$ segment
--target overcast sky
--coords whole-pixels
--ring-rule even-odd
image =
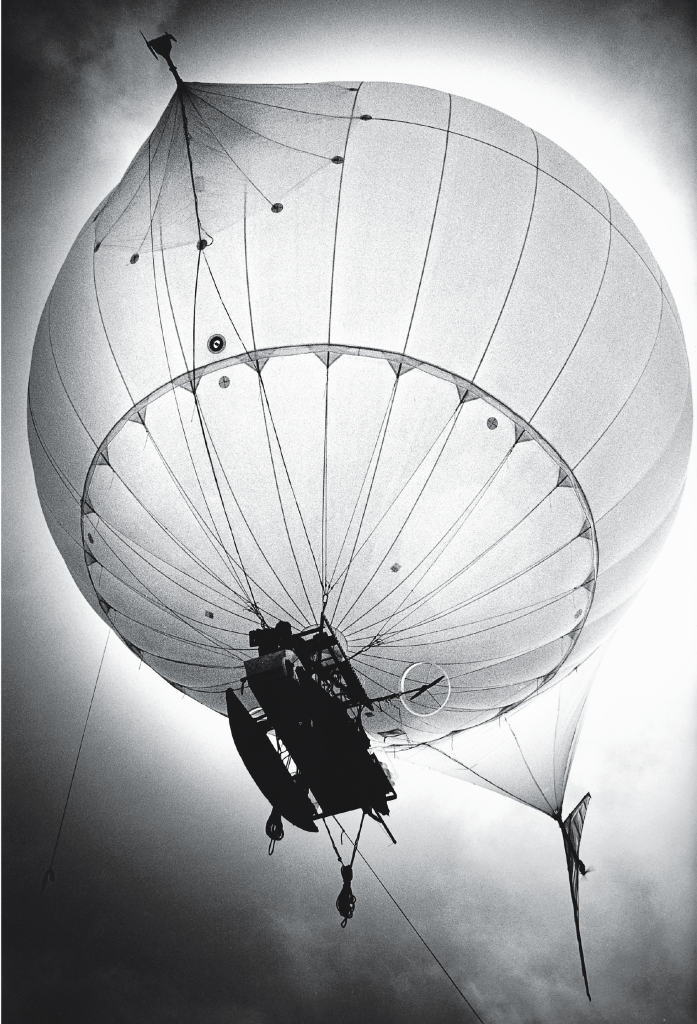
[[[314,1022],[469,1020],[468,1010],[366,869],[356,869],[357,914],[343,932],[333,905],[342,880],[326,842],[292,830],[270,859],[263,830],[268,808],[241,766],[224,720],[180,695],[139,664],[117,639],[110,640],[55,864],[58,881],[39,899],[41,877],[48,866],[107,630],[72,584],[41,516],[28,453],[25,406],[31,347],[43,304],[74,237],[99,201],[115,185],[172,93],[171,77],[140,39],[169,29],[179,40],[174,57],[184,80],[271,82],[378,79],[411,82],[458,93],[501,109],[543,133],[574,155],[617,197],[647,239],[676,297],[694,370],[697,360],[697,252],[695,225],[695,23],[692,3],[517,0],[343,3],[115,3],[7,0],[4,39],[3,563],[5,1020],[28,1022],[303,1024]],[[593,692],[567,795],[566,811],[588,790],[593,794],[581,854],[596,869],[580,882],[582,923],[593,1003],[587,1004],[580,978],[561,841],[555,824],[533,810],[451,779],[402,767],[391,822],[398,846],[368,828],[363,852],[488,1024],[581,1022],[690,1024],[695,1015],[695,684],[697,680],[696,481],[693,467],[675,528],[637,601],[611,644]]]

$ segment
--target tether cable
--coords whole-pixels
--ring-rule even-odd
[[[111,635],[111,629],[109,629],[100,662],[85,721],[65,802],[55,842],[49,866],[43,877],[40,892],[43,893],[49,882],[55,882],[55,875],[53,867],[72,789],[92,707],[101,673],[108,643]]]
[[[476,1010],[469,1001],[442,963],[393,896],[364,856],[361,852],[354,848],[354,856],[357,851],[359,856],[385,892],[431,955],[468,1007],[472,1012],[480,1024],[484,1024],[483,1020]],[[351,838],[340,823],[335,818],[334,820],[341,830],[351,842]]]

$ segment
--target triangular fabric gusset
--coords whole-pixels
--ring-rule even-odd
[[[570,476],[562,467],[560,467],[558,477],[557,483],[556,487],[573,487],[573,483]]]
[[[98,467],[104,465],[110,467],[111,469],[108,454],[108,448],[105,447],[99,454],[96,463]]]
[[[88,499],[83,499],[82,506],[82,514],[83,516],[92,514],[96,514],[94,509],[92,505]]]
[[[130,651],[136,655],[142,661],[143,654],[142,650],[135,645],[131,642],[123,638],[124,642]]]
[[[455,384],[459,399],[461,404],[479,399],[480,395],[470,389],[465,385]]]
[[[95,563],[97,563],[96,557],[89,551],[85,551],[85,561],[87,566],[89,567]]]
[[[200,371],[189,371],[186,377],[181,380],[177,385],[193,394],[195,394],[200,382],[200,378],[202,375]]]
[[[100,607],[104,614],[108,616],[111,611],[113,610],[111,605],[109,605],[107,601],[102,598],[99,598],[99,603]]]
[[[387,359],[387,361],[393,371],[398,378],[414,368],[411,364],[405,364],[400,360]]]
[[[142,425],[144,427],[146,426],[145,415],[146,410],[145,407],[142,411],[138,410],[134,410],[129,416],[127,421],[132,422]]]
[[[328,368],[332,366],[334,362],[340,358],[342,354],[341,352],[333,352],[319,353],[315,353],[322,363],[322,364]]]
[[[518,424],[515,424],[515,443],[521,443],[532,440],[532,436],[530,434],[525,428]]]
[[[583,628],[583,625],[577,626],[567,634],[566,634],[570,639],[574,644],[576,640]]]
[[[261,358],[254,361],[254,364],[249,364],[260,374],[268,362],[270,357],[264,357],[266,358]]]
[[[592,537],[592,528],[590,523],[587,519],[581,531],[578,536],[578,538],[589,539]]]
[[[584,588],[590,592],[593,588],[595,583],[595,575],[592,571],[580,586]]]

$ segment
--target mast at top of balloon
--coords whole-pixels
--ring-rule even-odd
[[[178,88],[183,83],[173,62],[171,56],[172,43],[177,41],[173,35],[168,32],[148,41],[141,30],[141,34],[149,50],[158,60],[160,56],[165,60],[177,83]]]

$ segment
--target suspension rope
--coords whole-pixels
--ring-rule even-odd
[[[344,864],[327,824],[326,819],[322,819],[334,851],[339,862],[343,883],[342,888],[336,900],[336,909],[342,917],[341,927],[345,928],[349,919],[353,917],[356,904],[356,898],[352,891],[351,884],[353,877],[353,866],[358,849],[362,828],[367,813],[364,809],[361,819],[356,839],[353,848],[351,859],[348,864]],[[342,834],[348,835],[338,821],[333,815],[335,822],[341,830]]]
[[[464,994],[450,974],[415,926],[402,908],[361,852],[357,851],[359,856],[385,892],[438,965],[466,1004],[480,1023],[484,1024],[483,1020],[479,1014]],[[337,824],[341,830],[347,837],[351,841],[350,837],[341,824],[337,820]]]
[[[40,893],[44,892],[49,882],[55,882],[56,878],[53,867],[71,793],[85,736],[103,665],[107,647],[112,632],[109,628],[101,658],[84,725],[66,798],[49,866],[43,877]]]

